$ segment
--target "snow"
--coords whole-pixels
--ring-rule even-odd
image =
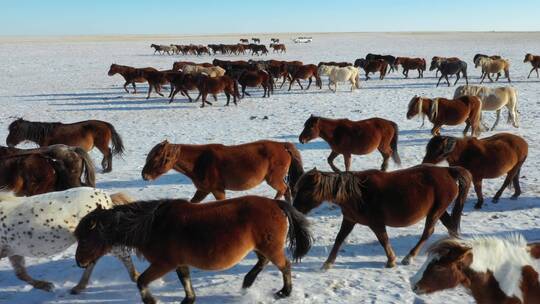
[[[190,198],[195,190],[188,177],[172,172],[153,182],[142,181],[141,172],[148,150],[165,138],[172,142],[200,144],[214,142],[234,144],[266,139],[295,142],[302,153],[306,170],[313,167],[330,171],[326,158],[331,151],[321,139],[301,146],[297,138],[309,114],[356,119],[378,116],[396,121],[400,128],[399,151],[404,167],[418,164],[423,157],[425,145],[430,137],[429,127],[420,128],[420,119],[405,120],[406,106],[414,94],[434,97],[453,96],[454,87],[435,87],[434,73],[427,71],[424,79],[415,79],[417,72],[411,71],[411,80],[394,73],[384,80],[361,81],[361,90],[351,93],[347,84],[340,85],[337,93],[330,93],[325,82],[322,90],[312,88],[306,92],[295,86],[292,91],[279,90],[269,99],[262,99],[260,90],[242,100],[238,106],[224,107],[224,96],[213,106],[202,109],[178,95],[175,104],[155,96],[145,101],[146,85],[138,85],[142,92],[136,95],[126,94],[121,87],[123,80],[120,76],[108,77],[106,73],[111,63],[169,69],[174,60],[211,61],[213,57],[151,55],[150,43],[236,43],[240,36],[178,38],[118,37],[111,39],[85,37],[78,39],[0,39],[0,95],[1,113],[0,138],[6,138],[9,121],[21,116],[28,120],[72,122],[89,119],[99,119],[112,122],[125,141],[126,153],[123,158],[113,158],[113,173],[97,175],[98,187],[113,192],[124,191],[137,198],[176,197]],[[317,63],[321,61],[353,61],[369,52],[407,56],[421,56],[429,60],[433,55],[461,57],[469,63],[470,82],[477,85],[480,72],[474,69],[472,58],[475,53],[498,54],[511,60],[511,76],[519,94],[520,128],[516,130],[502,120],[497,130],[519,134],[529,142],[529,156],[521,172],[523,193],[518,201],[510,201],[511,190],[506,190],[498,205],[488,202],[502,183],[502,178],[484,181],[485,206],[480,212],[472,209],[476,197],[471,189],[462,220],[462,232],[466,235],[480,234],[501,235],[513,232],[521,233],[529,240],[540,238],[538,225],[540,217],[539,156],[540,82],[535,76],[526,80],[531,65],[523,63],[524,54],[540,50],[540,33],[360,33],[356,34],[316,34],[311,44],[293,44],[290,35],[264,35],[261,40],[268,44],[272,36],[287,44],[287,53],[261,57]],[[463,288],[417,298],[410,288],[409,279],[426,259],[423,251],[412,265],[386,269],[384,251],[369,228],[356,226],[338,256],[334,268],[326,272],[319,271],[329,252],[340,225],[341,215],[338,209],[325,205],[309,215],[315,240],[313,248],[302,262],[293,266],[293,295],[280,303],[473,303]],[[141,301],[137,289],[120,262],[109,256],[104,257],[96,267],[87,291],[77,296],[68,294],[83,272],[74,264],[74,246],[65,252],[46,259],[27,259],[28,271],[34,278],[51,280],[57,288],[51,293],[33,289],[16,278],[6,258],[0,261],[0,303],[132,303]],[[222,273],[192,270],[193,284],[200,303],[273,303],[272,293],[282,287],[281,275],[273,265],[260,274],[252,288],[243,292],[240,287],[243,277],[256,261],[256,257],[251,254],[238,265]],[[399,259],[403,258],[418,240],[423,227],[423,222],[407,228],[389,229],[391,243]],[[163,304],[180,301],[184,293],[175,273],[171,273],[150,285],[150,290]],[[355,171],[380,167],[381,158],[377,152],[369,155],[353,157],[352,167]],[[227,192],[230,198],[248,193],[273,197],[275,192],[265,184],[246,192]],[[439,224],[427,245],[446,234],[446,230]],[[461,136],[461,127],[443,128],[443,134]],[[138,270],[143,271],[148,263],[134,257]],[[222,59],[249,59],[249,56],[218,56]],[[483,115],[489,124],[493,122],[494,113]],[[98,165],[102,156],[93,150],[92,155]],[[340,156],[335,163],[343,169],[343,161]],[[504,80],[489,86],[508,85]],[[495,134],[488,131],[481,136]],[[391,163],[391,171],[398,168]]]

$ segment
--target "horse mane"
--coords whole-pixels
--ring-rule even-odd
[[[431,120],[433,120],[437,117],[438,113],[439,105],[439,98],[434,98],[430,108],[430,111],[429,116]]]
[[[362,187],[363,181],[362,179],[353,173],[349,172],[334,173],[332,172],[319,172],[319,177],[315,186],[314,195],[316,199],[321,201],[326,200],[331,200],[337,204],[341,204],[350,201],[359,201],[363,203]]]
[[[61,124],[60,122],[35,122],[27,121],[22,119],[18,119],[10,124],[9,128],[10,133],[15,124],[18,124],[18,128],[16,129],[17,135],[22,136],[27,139],[38,143],[48,136],[53,130]]]

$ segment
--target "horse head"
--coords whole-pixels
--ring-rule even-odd
[[[446,159],[454,150],[458,140],[454,137],[446,136],[434,136],[428,143],[426,147],[426,153],[423,159],[422,163],[427,163],[436,164]]]
[[[18,118],[9,125],[8,129],[9,133],[6,139],[6,143],[8,147],[14,147],[21,142],[25,140],[26,140],[25,131],[25,124],[28,122],[21,118]]]
[[[176,161],[176,155],[180,148],[177,146],[171,144],[166,140],[153,147],[147,157],[145,165],[142,171],[142,178],[147,181],[156,179],[157,178],[173,168]]]
[[[96,261],[102,256],[106,254],[112,247],[111,242],[105,236],[110,234],[111,230],[114,229],[115,223],[114,216],[111,210],[105,210],[99,204],[97,208],[82,218],[76,228],[74,233],[78,243],[75,256],[77,264],[80,267],[85,268]]]
[[[316,116],[312,115],[305,121],[304,128],[303,130],[299,136],[299,142],[303,144],[304,144],[314,139],[319,137],[320,130],[319,128],[319,124],[320,118]]]

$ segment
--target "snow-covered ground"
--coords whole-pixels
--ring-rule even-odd
[[[297,143],[304,122],[311,113],[327,117],[361,119],[377,116],[398,122],[400,129],[399,151],[405,168],[421,162],[426,142],[430,139],[429,127],[421,129],[419,119],[405,120],[406,106],[413,95],[452,96],[454,87],[435,87],[434,73],[426,71],[424,79],[415,79],[416,72],[411,72],[412,78],[406,80],[396,72],[384,80],[361,81],[362,89],[349,93],[347,85],[341,85],[337,94],[332,93],[326,88],[301,91],[297,85],[292,91],[279,90],[269,99],[262,99],[262,90],[242,100],[238,106],[224,107],[224,95],[214,106],[200,109],[198,104],[189,104],[179,94],[175,104],[168,104],[165,98],[144,99],[145,94],[127,95],[121,87],[123,80],[120,76],[107,77],[110,63],[170,69],[174,60],[211,61],[214,57],[174,56],[153,56],[149,43],[235,43],[240,37],[146,38],[101,40],[98,36],[74,41],[57,39],[33,41],[0,40],[0,139],[7,137],[7,125],[17,116],[30,120],[72,122],[89,119],[98,119],[112,122],[123,138],[126,148],[125,157],[113,159],[113,173],[97,175],[98,186],[111,192],[124,191],[142,200],[158,197],[191,197],[195,190],[189,179],[173,171],[154,182],[143,182],[140,174],[147,152],[157,143],[165,139],[177,143],[201,144],[214,142],[234,144],[266,139],[296,142],[302,154],[306,168],[330,169],[325,160],[330,151],[326,143],[319,140],[303,145]],[[479,83],[479,71],[474,69],[472,58],[475,53],[499,54],[511,61],[512,85],[518,89],[521,127],[515,130],[502,119],[497,131],[506,131],[521,135],[530,143],[529,156],[523,168],[521,182],[524,193],[518,201],[509,200],[510,190],[506,191],[498,205],[490,204],[489,199],[502,183],[502,178],[484,181],[485,208],[480,211],[472,210],[475,194],[471,192],[461,223],[464,235],[522,233],[529,239],[540,238],[540,188],[539,184],[540,146],[540,81],[536,78],[526,79],[531,65],[522,63],[525,52],[540,53],[540,33],[431,33],[397,34],[379,33],[375,34],[335,34],[313,35],[313,43],[296,45],[291,42],[292,35],[275,35],[287,44],[288,52],[283,55],[272,54],[262,57],[317,63],[321,61],[353,61],[369,52],[430,58],[435,55],[460,57],[469,63],[470,83]],[[385,269],[385,253],[368,227],[357,226],[342,249],[332,270],[321,272],[319,268],[330,250],[341,221],[340,210],[325,205],[309,215],[315,240],[313,248],[304,260],[293,267],[294,292],[291,298],[279,302],[286,303],[469,303],[473,300],[461,289],[418,298],[410,289],[408,279],[425,259],[423,252],[412,265]],[[137,303],[141,298],[120,262],[111,257],[105,257],[97,265],[88,290],[80,295],[70,295],[69,290],[78,280],[82,271],[74,264],[74,245],[68,251],[47,259],[27,259],[28,269],[34,278],[51,280],[57,288],[51,293],[35,290],[16,278],[7,260],[0,261],[0,303]],[[273,303],[272,292],[282,287],[281,274],[271,265],[260,275],[252,288],[243,294],[240,288],[243,277],[257,259],[251,254],[237,266],[222,272],[193,271],[193,282],[199,303]],[[423,222],[411,227],[388,230],[398,259],[407,254],[419,237]],[[170,303],[180,300],[185,293],[173,272],[151,285],[151,290],[160,301]],[[353,170],[378,168],[381,160],[379,153],[353,157]],[[246,192],[229,192],[227,196],[239,196],[248,193],[274,197],[274,191],[265,184]],[[447,231],[439,224],[428,244],[445,235]],[[443,129],[443,134],[461,135],[462,126]],[[138,270],[143,271],[148,264],[134,257]],[[246,59],[250,56],[217,56],[222,59]],[[92,152],[97,164],[101,159],[100,153]],[[490,113],[484,116],[492,124],[494,115]],[[260,36],[268,44],[270,36]],[[140,85],[141,93],[146,91],[146,85]],[[342,167],[342,157],[335,160]],[[508,85],[503,79],[498,85]],[[391,170],[398,169],[391,163]]]

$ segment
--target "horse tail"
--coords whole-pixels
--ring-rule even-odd
[[[511,108],[508,109],[508,123],[512,122],[512,123],[514,127],[518,127],[519,125],[519,112],[517,108],[518,104],[518,95],[517,91],[513,88],[511,88],[511,94],[509,102],[511,107]]]
[[[423,58],[421,58],[422,62],[422,70],[424,70],[425,72],[426,68],[426,60]]]
[[[439,104],[438,106],[439,100],[440,99],[436,98],[434,100],[433,98],[430,108],[429,117],[431,121],[434,121],[438,115],[438,110]]]
[[[269,84],[268,88],[273,95],[274,93],[273,89],[274,87],[274,80],[273,76],[269,73],[267,71],[268,80]]]
[[[83,149],[79,147],[75,147],[74,152],[79,155],[82,159],[83,161],[83,165],[85,173],[84,180],[84,184],[87,186],[95,187],[95,167],[93,162],[88,153]]]
[[[453,166],[448,168],[450,175],[457,181],[459,189],[458,195],[454,203],[454,206],[451,213],[452,225],[451,234],[455,234],[452,236],[457,236],[460,228],[460,224],[462,213],[467,196],[472,182],[472,176],[470,172],[466,169],[461,167]]]
[[[290,204],[284,201],[277,201],[278,205],[287,217],[289,224],[288,232],[287,235],[289,243],[288,247],[292,255],[294,261],[298,261],[308,253],[312,245],[313,238],[309,229],[309,222],[305,216],[297,210]]]
[[[314,75],[316,79],[316,85],[320,88],[322,88],[322,81],[320,76],[318,72],[318,69],[316,69],[314,73]]]
[[[108,126],[111,132],[112,138],[111,137],[112,143],[112,151],[114,155],[119,154],[121,154],[120,155],[124,153],[124,149],[123,142],[121,137],[116,131],[113,125],[109,123],[107,123]]]
[[[289,188],[293,193],[297,182],[304,173],[302,157],[299,151],[293,143],[285,143],[285,147],[287,151],[291,157],[291,161],[288,172],[288,180]]]
[[[473,96],[473,98],[478,98],[476,99],[480,102],[476,103],[469,103],[469,106],[472,107],[470,114],[470,122],[473,128],[473,134],[479,134],[480,132],[481,117],[482,107],[482,101],[479,97]]]
[[[391,140],[390,145],[392,149],[392,156],[391,154],[392,159],[396,164],[401,165],[401,161],[400,157],[398,153],[398,137],[399,129],[398,125],[395,122],[391,122],[391,124],[394,130],[394,134]]]

